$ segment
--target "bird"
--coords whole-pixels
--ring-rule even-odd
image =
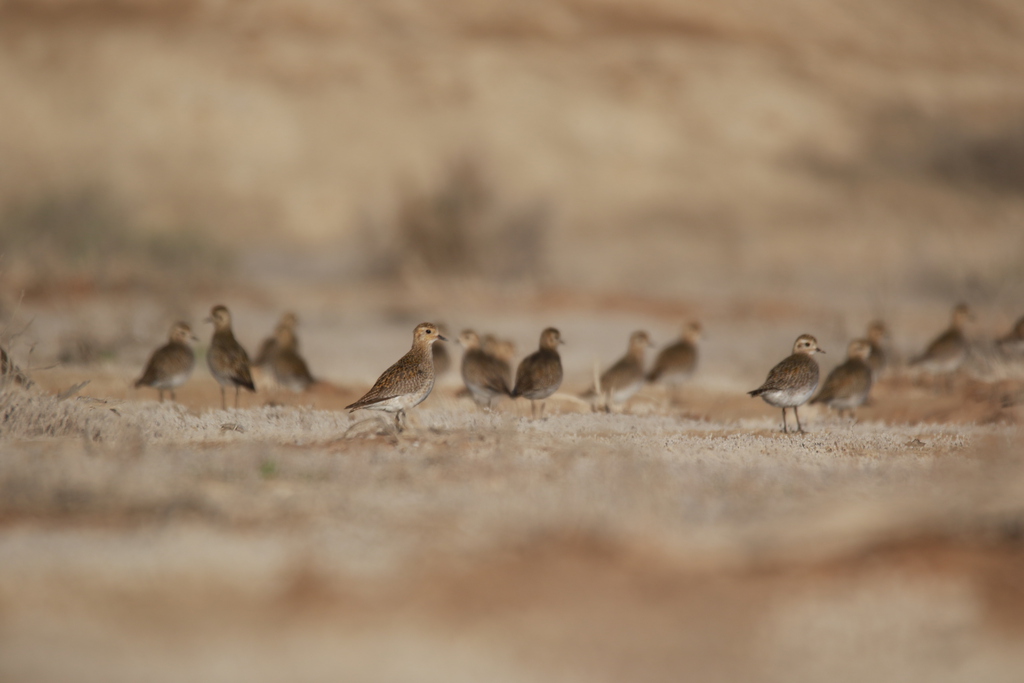
[[[767,404],[782,408],[783,418],[783,432],[788,434],[788,426],[786,420],[786,408],[793,408],[799,433],[804,431],[800,422],[797,408],[811,398],[817,388],[819,380],[819,370],[817,362],[811,357],[816,353],[826,353],[818,346],[816,338],[808,334],[803,334],[795,341],[792,354],[771,369],[764,383],[758,388],[747,393],[753,397],[760,396]]]
[[[536,401],[541,401],[540,415],[543,416],[544,400],[552,395],[561,386],[563,371],[558,346],[565,343],[561,338],[559,330],[550,326],[541,333],[539,345],[539,349],[522,360],[517,368],[515,383],[511,393],[512,398],[523,396],[531,401],[531,415],[536,417]]]
[[[841,418],[846,410],[855,418],[855,409],[864,404],[872,387],[873,377],[872,369],[868,362],[871,352],[871,342],[867,339],[858,339],[850,342],[848,349],[848,357],[846,361],[832,370],[827,377],[820,391],[810,402],[812,404],[823,403],[836,410]]]
[[[226,410],[225,386],[234,386],[236,390],[235,408],[239,406],[239,390],[243,387],[252,392],[256,391],[251,374],[249,358],[244,348],[238,343],[233,334],[231,324],[231,315],[224,305],[216,305],[211,310],[211,315],[204,321],[214,323],[214,332],[207,354],[207,362],[211,373],[220,386],[222,398],[222,409]]]
[[[451,366],[451,359],[446,346],[434,344],[431,348],[434,366],[435,377],[439,377],[447,372]],[[447,334],[447,329],[443,323],[438,323],[438,332],[443,336]]]
[[[175,389],[185,383],[192,373],[195,363],[195,356],[190,342],[199,341],[193,334],[190,326],[184,322],[176,322],[171,326],[168,343],[155,350],[150,357],[141,376],[134,383],[134,387],[148,386],[158,390],[159,401],[163,403],[165,390],[169,390],[172,401],[176,400]]]
[[[512,341],[498,338],[492,334],[488,334],[483,337],[481,344],[483,351],[493,357],[501,364],[507,383],[510,387],[514,385],[513,366],[513,362],[516,356],[516,344]]]
[[[432,323],[421,323],[414,330],[412,347],[404,356],[383,372],[368,392],[360,399],[345,408],[351,412],[362,409],[378,410],[395,414],[396,431],[400,432],[404,430],[403,422],[406,410],[417,405],[427,398],[433,388],[435,375],[431,347],[438,340],[446,342],[449,340],[441,335],[437,326]]]
[[[612,405],[624,403],[642,387],[645,379],[644,366],[646,349],[653,345],[647,331],[636,331],[631,334],[626,354],[601,375],[598,383],[599,387],[594,387],[586,396],[595,397],[600,395],[606,412],[611,410]]]
[[[672,386],[678,386],[691,377],[696,369],[698,358],[697,343],[701,335],[702,328],[699,322],[690,322],[685,325],[680,339],[662,349],[657,356],[652,368],[647,375],[647,381],[652,383],[659,382]]]
[[[264,339],[261,344],[258,352],[252,362],[252,367],[260,367],[271,363],[272,359],[278,348],[277,343],[277,329],[283,326],[293,331],[292,338],[294,342],[294,347],[297,353],[298,347],[298,341],[294,334],[294,331],[298,323],[297,315],[293,312],[289,311],[283,314],[272,335]]]
[[[918,368],[930,374],[946,376],[948,389],[953,374],[962,366],[968,355],[969,344],[964,329],[966,322],[974,318],[967,304],[960,303],[953,309],[950,327],[931,342],[923,353],[911,360],[910,365]]]
[[[461,367],[461,374],[467,389],[477,404],[490,409],[493,400],[497,397],[510,394],[507,375],[507,364],[483,350],[479,336],[475,331],[467,329],[460,334],[459,342],[464,348]]]
[[[887,367],[888,363],[888,358],[885,346],[885,341],[888,336],[888,329],[884,322],[880,320],[875,320],[869,324],[867,331],[867,338],[870,348],[870,353],[867,357],[867,363],[872,371],[873,381],[878,379]]]
[[[1024,316],[1022,316],[1014,325],[1010,332],[1005,336],[997,340],[997,345],[1004,353],[1013,354],[1019,354],[1024,352]]]
[[[307,363],[297,351],[297,341],[292,327],[282,322],[277,327],[275,331],[275,350],[269,362],[277,384],[297,393],[303,392],[315,381],[310,373]]]

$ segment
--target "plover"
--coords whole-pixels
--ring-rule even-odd
[[[10,358],[4,348],[0,347],[0,385],[9,381],[26,387],[30,387],[34,384],[28,377]]]
[[[877,380],[884,371],[888,363],[888,355],[885,347],[885,343],[888,336],[888,331],[886,326],[882,320],[875,320],[869,324],[867,331],[867,338],[870,348],[870,353],[867,357],[867,364],[871,368],[873,380]]]
[[[417,405],[427,398],[433,388],[434,380],[434,370],[431,346],[438,340],[449,341],[439,333],[437,326],[431,323],[422,323],[414,329],[412,348],[408,352],[381,375],[370,390],[361,399],[345,407],[351,412],[362,409],[378,410],[395,414],[396,431],[402,431],[406,410]]]
[[[698,358],[698,351],[697,346],[702,330],[701,325],[696,322],[690,322],[684,328],[680,339],[661,350],[656,358],[652,368],[647,375],[647,382],[659,382],[671,386],[677,386],[683,383],[691,377],[696,369]]]
[[[552,395],[561,385],[563,374],[562,366],[557,346],[564,343],[558,330],[554,328],[546,328],[540,336],[539,349],[522,360],[517,368],[515,385],[511,393],[512,397],[525,397],[531,401],[531,415],[536,417],[536,401],[541,401],[540,415],[543,416],[544,405],[543,400]]]
[[[825,353],[818,346],[815,337],[804,333],[795,341],[792,354],[772,368],[763,384],[758,388],[747,393],[753,397],[759,396],[767,403],[773,406],[782,408],[783,420],[783,432],[788,434],[788,426],[786,420],[786,409],[792,408],[797,422],[798,432],[803,432],[799,418],[797,408],[811,398],[818,385],[819,379],[819,366],[812,356],[816,353]]]
[[[935,375],[945,375],[948,382],[953,374],[961,367],[968,355],[969,344],[964,329],[966,322],[974,318],[967,304],[960,303],[954,308],[950,327],[944,332],[932,341],[923,353],[911,361],[910,365]]]
[[[497,360],[502,366],[507,385],[511,387],[514,383],[513,369],[514,367],[513,362],[516,356],[516,346],[514,342],[510,340],[500,339],[492,334],[486,334],[481,343],[483,351]]]
[[[270,361],[270,364],[277,384],[297,393],[305,391],[315,380],[311,375],[306,362],[297,351],[297,343],[294,332],[293,327],[282,323],[277,326],[275,333],[275,350]]]
[[[193,371],[195,358],[190,342],[198,341],[187,323],[177,322],[171,327],[168,343],[153,352],[140,378],[134,383],[134,387],[147,386],[158,390],[159,401],[163,402],[165,390],[169,390],[172,401],[176,400],[175,389],[185,383]]]
[[[239,406],[239,390],[243,387],[252,392],[256,391],[251,374],[249,358],[244,348],[238,343],[233,334],[231,324],[231,316],[226,306],[218,305],[212,308],[210,317],[205,320],[214,324],[214,332],[207,354],[207,362],[211,373],[220,386],[222,398],[222,409],[226,409],[225,386],[234,386],[236,393],[235,408]]]
[[[626,354],[602,374],[599,379],[600,391],[600,398],[606,411],[610,411],[613,404],[623,404],[637,392],[643,385],[645,377],[644,372],[644,365],[646,350],[653,345],[646,331],[637,331],[631,334]],[[596,386],[584,395],[597,398]]]
[[[507,376],[507,365],[483,350],[478,334],[471,330],[464,330],[459,337],[459,342],[464,349],[461,367],[461,374],[466,387],[477,404],[489,409],[494,398],[510,394]]]
[[[865,339],[851,341],[848,347],[848,357],[846,361],[832,370],[829,374],[817,395],[811,400],[811,404],[822,403],[838,411],[839,417],[843,417],[845,411],[849,411],[851,416],[855,417],[854,411],[866,401],[872,385],[872,370],[868,362],[871,352],[871,342]]]
[[[275,329],[275,333],[264,339],[261,344],[258,352],[252,362],[252,366],[257,367],[263,366],[271,363],[278,348],[277,343],[278,329],[283,326],[292,331],[292,338],[294,341],[294,346],[296,353],[298,350],[298,340],[294,333],[296,327],[298,323],[297,315],[293,312],[288,311],[283,314]]]

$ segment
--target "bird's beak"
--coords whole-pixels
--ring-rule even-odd
[[[199,340],[199,338],[193,334],[192,336],[191,334],[191,340],[194,341],[198,342]]]
[[[816,348],[816,351],[819,353],[825,354],[826,353],[825,350],[824,350],[820,348]]]
[[[563,345],[567,344],[566,343],[564,339],[559,338],[558,343],[558,344]]]
[[[203,322],[210,323],[214,322],[212,317],[208,317],[204,319]]]
[[[438,339],[441,341],[447,342],[450,340],[445,337],[439,334],[438,335]]]

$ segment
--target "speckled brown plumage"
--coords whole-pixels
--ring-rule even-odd
[[[28,377],[10,358],[4,348],[0,347],[0,385],[7,382],[12,382],[29,388],[33,383]]]
[[[679,385],[691,377],[695,371],[698,359],[698,350],[697,345],[701,332],[700,323],[692,322],[685,326],[681,338],[660,351],[646,377],[649,382],[659,382],[669,385]]]
[[[824,353],[813,336],[805,334],[797,338],[793,348],[793,353],[771,369],[764,383],[758,388],[747,393],[753,397],[760,397],[768,404],[782,408],[783,418],[783,432],[788,432],[786,417],[787,408],[793,408],[799,432],[803,432],[797,411],[798,407],[810,399],[819,384],[819,370],[817,362],[812,357],[814,353]]]
[[[244,348],[238,343],[233,334],[231,324],[231,315],[224,305],[213,306],[210,317],[205,320],[214,324],[215,328],[210,347],[207,352],[207,362],[211,373],[220,386],[222,397],[222,409],[226,409],[225,386],[234,386],[236,391],[235,408],[239,406],[239,389],[244,388],[255,393],[255,386],[251,375],[249,358]]]
[[[623,404],[636,393],[643,385],[645,377],[644,368],[646,350],[652,345],[648,333],[644,331],[635,331],[630,337],[627,353],[603,373],[600,377],[600,391],[605,410],[609,410],[613,404]],[[591,395],[597,394],[592,388]]]
[[[507,377],[507,365],[483,350],[478,334],[471,330],[464,330],[458,338],[464,350],[461,366],[461,374],[466,387],[477,404],[484,407],[489,408],[496,397],[510,394]]]
[[[971,312],[966,304],[960,304],[954,308],[950,327],[931,342],[923,353],[911,361],[910,365],[917,367],[929,373],[939,375],[945,374],[950,375],[960,368],[968,354],[969,344],[964,331],[965,324],[971,317]]]
[[[294,333],[298,322],[297,314],[289,311],[283,314],[275,329],[274,334],[264,339],[261,344],[258,352],[252,362],[252,366],[256,367],[260,367],[271,363],[278,349],[277,335],[277,330],[282,326],[287,328],[293,332],[292,336],[294,343],[294,350],[298,353],[298,340]]]
[[[1004,353],[1017,354],[1024,353],[1024,317],[1020,317],[1008,334],[997,341],[998,346]]]
[[[888,336],[888,331],[886,325],[880,320],[875,320],[868,326],[867,335],[867,340],[870,346],[870,353],[867,358],[866,361],[872,372],[873,380],[877,380],[887,368],[888,362],[888,353],[885,347],[885,342]]]
[[[270,361],[270,365],[277,383],[281,386],[297,393],[304,391],[315,382],[310,372],[306,362],[298,352],[296,338],[292,327],[284,324],[279,324],[275,332],[275,351]]]
[[[517,370],[515,385],[511,393],[513,397],[521,396],[531,400],[531,414],[536,415],[536,401],[542,401],[552,395],[561,385],[563,373],[558,347],[563,342],[557,329],[548,327],[541,333],[539,349],[522,360]],[[543,416],[543,402],[540,409]]]
[[[811,400],[812,404],[823,403],[839,412],[840,418],[847,410],[851,414],[867,400],[872,384],[872,370],[867,361],[870,357],[871,349],[870,342],[865,339],[852,341],[849,346],[847,360],[830,372],[817,395]]]
[[[439,332],[437,326],[431,323],[422,323],[415,328],[413,344],[409,352],[382,373],[371,389],[361,399],[345,407],[351,412],[362,409],[378,410],[395,413],[396,427],[401,432],[406,410],[425,400],[432,390],[435,378],[431,345],[438,340],[447,341]]]
[[[164,400],[164,391],[169,389],[171,400],[176,400],[175,389],[185,383],[191,374],[195,363],[195,357],[190,343],[196,340],[189,325],[183,322],[177,322],[171,327],[168,343],[153,352],[140,378],[134,383],[134,387],[147,386],[157,389],[160,402]]]

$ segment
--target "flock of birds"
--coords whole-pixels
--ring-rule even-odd
[[[813,335],[803,334],[796,339],[791,354],[772,368],[761,386],[747,393],[783,410],[783,432],[788,432],[787,411],[792,408],[798,433],[803,431],[797,408],[810,401],[850,415],[867,400],[873,384],[888,362],[884,345],[888,330],[882,322],[871,323],[866,338],[850,341],[846,361],[832,370],[819,389],[819,367],[813,356],[823,352]],[[558,347],[564,343],[558,330],[552,327],[541,332],[538,350],[524,358],[513,373],[514,345],[489,335],[483,338],[471,330],[464,330],[457,339],[464,350],[460,369],[466,392],[479,405],[488,409],[501,397],[530,399],[532,416],[543,415],[544,401],[561,387],[563,372]],[[211,373],[220,386],[223,410],[227,407],[226,389],[234,386],[237,409],[240,389],[256,392],[252,367],[268,369],[278,385],[299,393],[315,382],[304,359],[299,354],[296,333],[297,317],[292,313],[285,314],[252,361],[233,333],[230,313],[224,305],[216,305],[206,320],[215,327],[206,358]],[[694,321],[685,325],[680,339],[661,350],[650,369],[645,371],[645,354],[653,345],[646,331],[632,333],[626,354],[596,378],[593,387],[581,396],[606,411],[629,400],[647,382],[676,386],[686,382],[696,370],[701,326]],[[414,328],[412,349],[382,373],[367,394],[345,408],[349,410],[376,410],[394,414],[396,431],[403,430],[406,411],[425,400],[433,388],[435,377],[451,364],[446,351],[434,343],[449,341],[435,324],[423,323]],[[197,340],[188,324],[179,321],[172,326],[168,343],[153,352],[135,386],[156,388],[161,402],[166,391],[175,400],[175,390],[188,380],[196,362],[191,343]],[[963,327],[972,316],[966,304],[954,307],[951,325],[909,364],[931,374],[950,378],[967,359],[970,345]],[[998,344],[1006,353],[1024,355],[1024,316]],[[0,375],[23,379],[24,375],[0,348]]]

